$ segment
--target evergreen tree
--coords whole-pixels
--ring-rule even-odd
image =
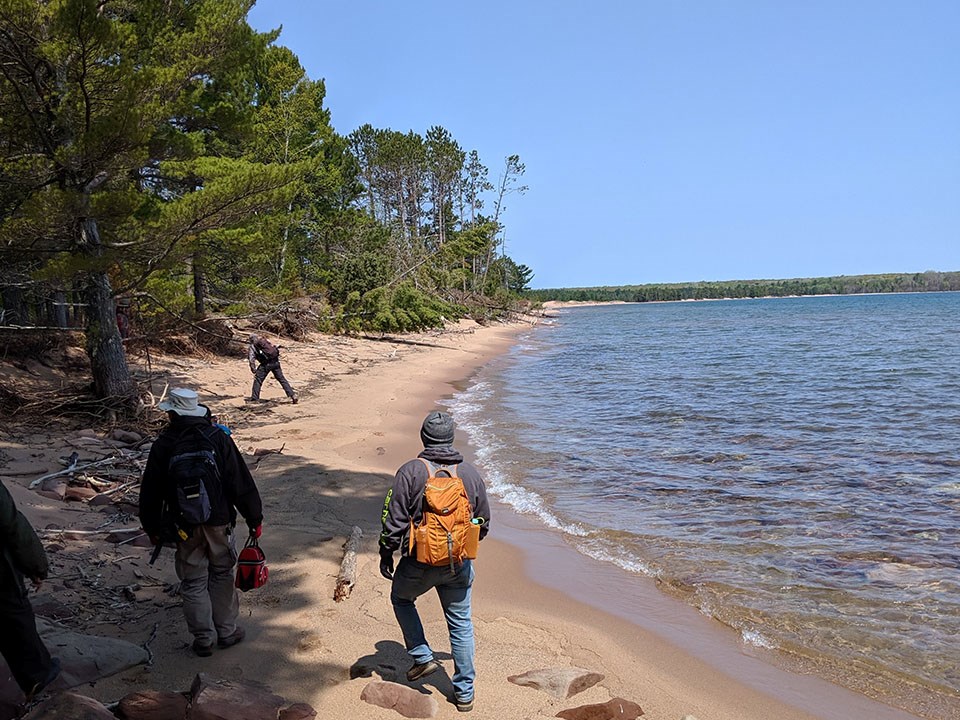
[[[132,399],[133,388],[115,318],[114,286],[127,290],[140,285],[153,273],[191,256],[189,244],[208,231],[243,222],[251,213],[280,203],[293,174],[277,168],[240,159],[230,152],[247,112],[242,71],[270,39],[252,31],[244,20],[253,0],[50,0],[0,0],[0,176],[2,180],[0,230],[4,262],[15,257],[30,265],[33,278],[41,277],[63,288],[79,286],[86,308],[87,347],[97,396]]]

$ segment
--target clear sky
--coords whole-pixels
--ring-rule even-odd
[[[960,1],[951,0],[490,0],[469,3],[434,0],[326,2],[260,0],[248,18],[259,31],[284,26],[278,42],[295,51],[311,78],[325,80],[334,128],[345,135],[361,125],[424,133],[433,125],[444,126],[466,151],[476,149],[495,183],[506,156],[517,153],[526,166],[527,194],[510,196],[504,217],[508,255],[534,269],[533,287],[588,286],[707,280],[778,278],[930,270],[960,270]]]

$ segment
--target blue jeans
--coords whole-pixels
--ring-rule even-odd
[[[416,599],[434,587],[437,591],[447,624],[454,666],[452,681],[457,701],[473,700],[475,675],[474,660],[474,633],[471,615],[471,587],[475,576],[471,560],[464,560],[455,573],[448,567],[432,567],[403,556],[399,562],[394,576],[391,593],[391,602],[403,635],[406,648],[414,663],[421,664],[434,659],[433,651],[427,643],[421,621],[415,605]]]

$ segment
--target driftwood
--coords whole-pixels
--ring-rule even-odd
[[[255,457],[259,457],[268,455],[273,454],[282,454],[283,450],[285,447],[285,442],[279,449],[259,448],[254,449],[253,454]]]
[[[142,529],[138,527],[136,528],[121,528],[109,529],[81,530],[65,528],[52,528],[36,529],[36,533],[44,535],[49,534],[63,534],[81,536],[86,536],[115,533],[117,534],[126,533],[143,533]]]
[[[354,525],[350,537],[344,545],[344,555],[336,583],[334,598],[335,602],[340,602],[349,596],[355,583],[357,554],[359,550],[362,536],[362,530]]]
[[[266,457],[273,454],[282,454],[285,447],[285,443],[278,449],[258,448],[254,449],[253,454],[257,459],[254,465],[254,470],[258,469],[261,461]]]
[[[60,471],[41,476],[30,483],[29,488],[34,489],[41,484],[44,480],[77,472],[88,468],[100,466],[109,463],[117,462],[123,459],[118,457],[110,457],[80,466],[73,463],[65,469]]]

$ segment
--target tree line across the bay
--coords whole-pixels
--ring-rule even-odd
[[[812,295],[839,295],[873,293],[960,291],[960,272],[927,271],[920,273],[900,273],[771,280],[744,280],[570,288],[539,289],[526,292],[526,297],[539,302],[553,301],[640,302],[740,298],[781,297]]]

